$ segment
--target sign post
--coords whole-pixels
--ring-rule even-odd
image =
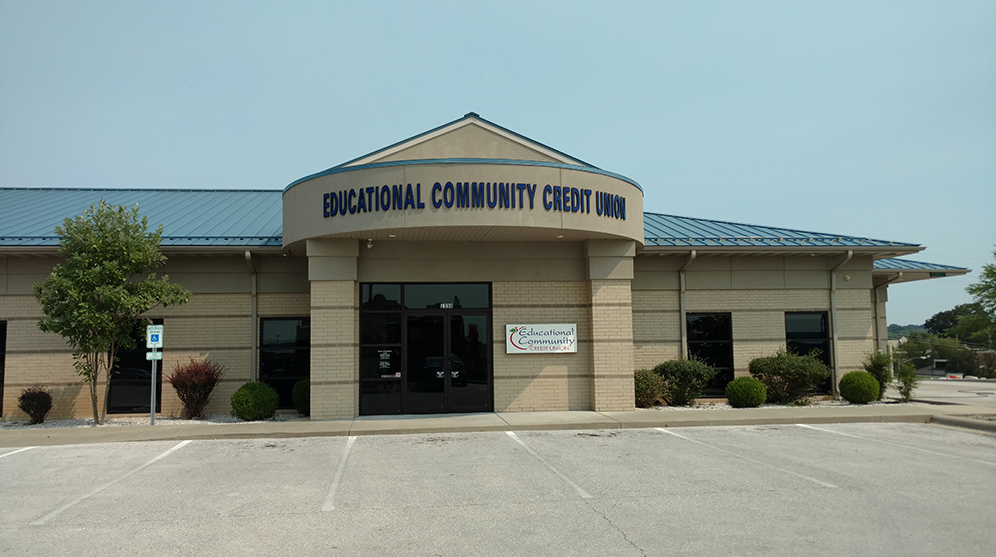
[[[147,330],[146,339],[147,347],[153,351],[147,353],[146,358],[152,362],[150,405],[150,425],[155,425],[156,400],[157,378],[158,380],[157,368],[157,364],[162,358],[162,353],[156,350],[163,347],[163,325],[148,325]]]

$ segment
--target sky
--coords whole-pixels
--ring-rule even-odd
[[[597,166],[629,177],[643,186],[645,211],[923,244],[928,249],[908,259],[978,269],[993,261],[996,235],[996,1],[834,1],[477,2],[472,0],[411,2],[36,1],[0,0],[0,187],[91,188],[281,189],[291,182],[456,119],[470,112]],[[971,299],[963,289],[978,278],[972,275],[897,285],[889,289],[889,323],[914,324]]]

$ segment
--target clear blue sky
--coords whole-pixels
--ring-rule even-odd
[[[996,1],[725,2],[473,2],[136,2],[0,0],[0,186],[34,187],[281,188],[292,181],[472,112],[603,168],[626,175],[644,186],[647,211],[919,243],[929,248],[914,259],[978,269],[992,258],[996,231]],[[916,323],[970,299],[963,288],[976,279],[972,276],[899,285],[890,289],[889,322]]]

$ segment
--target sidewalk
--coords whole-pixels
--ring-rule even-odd
[[[933,404],[929,405],[889,405],[826,407],[776,407],[749,409],[705,409],[682,411],[638,410],[630,412],[609,412],[577,411],[357,417],[351,420],[258,422],[241,424],[203,424],[51,429],[20,429],[0,431],[0,447],[16,447],[140,441],[300,437],[458,432],[588,429],[606,429],[732,425],[783,424],[803,423],[808,424],[879,422],[937,423],[996,433],[996,422],[969,419],[965,416],[996,413],[992,406],[965,404]]]

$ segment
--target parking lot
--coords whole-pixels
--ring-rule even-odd
[[[990,555],[996,539],[996,437],[935,426],[912,424],[840,424],[578,431],[468,433],[292,439],[169,441],[0,449],[0,554],[219,555],[874,555]]]

